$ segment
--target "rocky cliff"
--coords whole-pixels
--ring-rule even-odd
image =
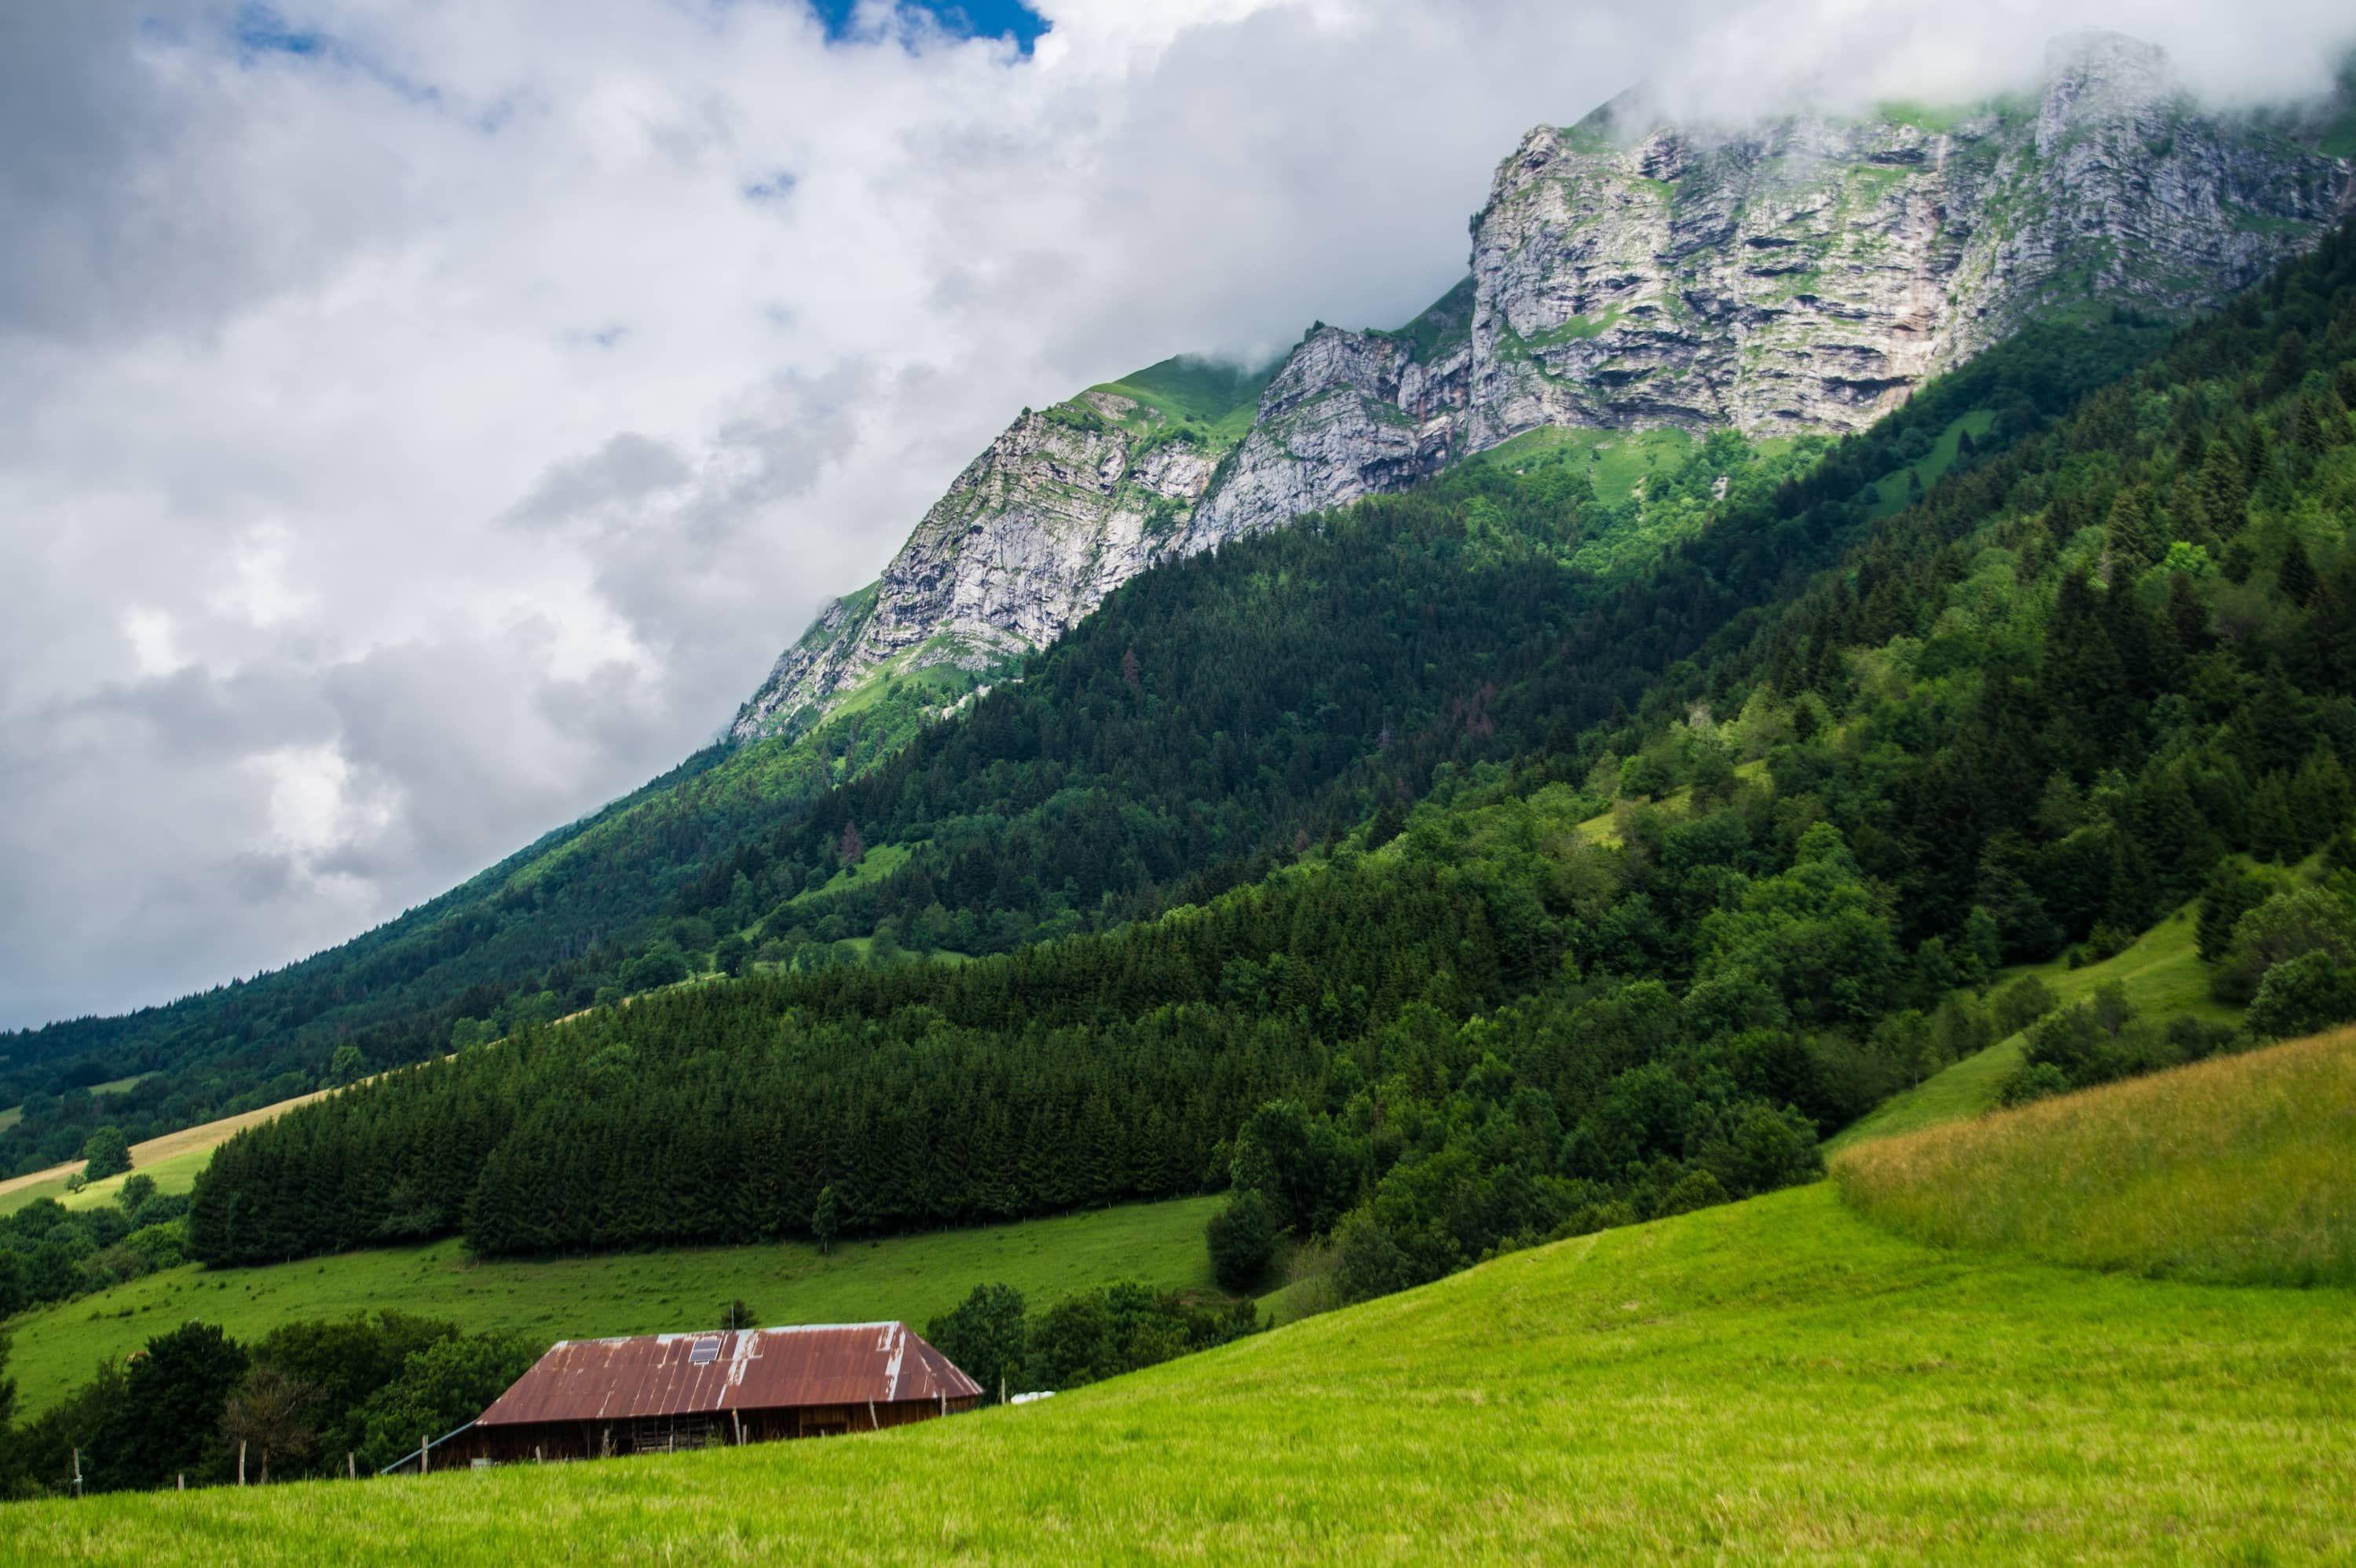
[[[1048,643],[1146,565],[1425,477],[1456,458],[1546,425],[1731,427],[1754,436],[1861,428],[1917,386],[2038,315],[2192,311],[2247,285],[2350,208],[2351,164],[2316,150],[2301,119],[2208,115],[2176,89],[2159,51],[2111,34],[2057,44],[2040,92],[1953,112],[1893,107],[1868,116],[1797,115],[1744,128],[1669,123],[1636,91],[1568,128],[1538,127],[1500,165],[1472,229],[1471,277],[1403,330],[1366,333],[1318,325],[1265,379],[1175,360],[1014,422],[935,506],[876,585],[829,607],[738,715],[739,738],[802,726],[866,682],[926,667],[954,668],[978,678]]]

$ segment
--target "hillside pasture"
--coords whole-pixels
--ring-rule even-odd
[[[2347,1293],[2191,1286],[1934,1250],[1869,1223],[1824,1184],[1510,1255],[1439,1283],[1055,1398],[873,1435],[569,1466],[10,1505],[0,1527],[24,1561],[503,1563],[542,1557],[553,1541],[584,1560],[742,1563],[801,1559],[1119,1562],[1740,1561],[2265,1562],[2345,1558],[2356,1551],[2356,1355]]]
[[[1861,1213],[1916,1239],[1939,1245],[2002,1251],[2059,1263],[2208,1283],[2356,1286],[2356,1029],[2266,1049],[2220,1058],[2014,1108],[1970,1122],[1861,1145],[1842,1154],[1832,1168],[1842,1194]]]
[[[1213,1292],[1203,1232],[1217,1200],[1190,1199],[975,1229],[839,1243],[829,1253],[805,1243],[643,1252],[531,1261],[472,1261],[456,1240],[242,1269],[176,1268],[21,1316],[7,1326],[23,1414],[37,1414],[88,1378],[100,1360],[131,1354],[151,1338],[192,1318],[218,1324],[239,1339],[252,1339],[281,1324],[389,1308],[455,1321],[469,1331],[511,1331],[547,1340],[707,1327],[726,1301],[746,1298],[769,1323],[901,1318],[919,1325],[955,1306],[979,1283],[1010,1283],[1044,1307],[1062,1296],[1125,1278],[1164,1288]]]

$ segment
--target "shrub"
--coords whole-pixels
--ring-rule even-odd
[[[2302,888],[2273,895],[2241,917],[2234,927],[2231,949],[2213,984],[2218,994],[2230,1001],[2247,1002],[2254,998],[2265,974],[2276,965],[2310,953],[2325,955],[2337,965],[2356,965],[2356,912],[2342,900],[2319,889]]]
[[[1275,1254],[1280,1232],[1271,1205],[1258,1189],[1248,1189],[1236,1193],[1225,1210],[1212,1218],[1207,1228],[1207,1245],[1215,1278],[1222,1288],[1237,1295],[1248,1292],[1263,1280]]]
[[[2060,1000],[2050,986],[2034,975],[2026,975],[1997,989],[1988,1000],[1994,1029],[1999,1040],[2019,1032],[2054,1009]]]
[[[2288,1039],[2356,1019],[2356,973],[2335,963],[2325,952],[2308,952],[2268,968],[2252,1002],[2245,1021],[2253,1036],[2262,1040]]]
[[[83,1174],[88,1181],[95,1181],[129,1171],[133,1167],[128,1141],[119,1127],[108,1125],[94,1129],[82,1146],[81,1156],[87,1163]]]
[[[1007,1285],[991,1283],[978,1285],[958,1307],[926,1325],[926,1339],[983,1388],[985,1401],[994,1403],[1022,1371],[1030,1349],[1023,1293]]]
[[[1415,1282],[1411,1261],[1368,1209],[1362,1208],[1346,1216],[1333,1231],[1335,1262],[1334,1285],[1337,1297],[1345,1304],[1372,1298],[1404,1289]]]

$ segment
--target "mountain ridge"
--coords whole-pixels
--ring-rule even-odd
[[[873,586],[829,605],[739,710],[729,733],[739,741],[808,726],[872,678],[950,669],[952,696],[1051,642],[1137,571],[1366,495],[1405,488],[1460,458],[1550,426],[1735,428],[1751,436],[1855,432],[1917,387],[2040,315],[2132,307],[2174,316],[2216,303],[2310,242],[2356,198],[2349,160],[2304,147],[2247,116],[2206,115],[2175,84],[2163,51],[2118,34],[2057,38],[2036,101],[1997,100],[1944,114],[1888,106],[1862,118],[1800,112],[1738,130],[1695,131],[1665,120],[1641,89],[1621,95],[1570,128],[1536,126],[1500,165],[1471,228],[1470,275],[1408,326],[1387,333],[1315,325],[1267,377],[1250,427],[1231,444],[1206,441],[1105,386],[1015,421],[958,477]]]

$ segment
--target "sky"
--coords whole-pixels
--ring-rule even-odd
[[[825,600],[873,578],[929,503],[1014,414],[1183,349],[1265,357],[1315,321],[1397,325],[1455,282],[1492,170],[1532,123],[1568,123],[1640,78],[1720,116],[1813,101],[1964,97],[2026,79],[2051,32],[2108,24],[2167,45],[2204,94],[2236,101],[2315,90],[2350,26],[2340,5],[1728,0],[1047,0],[929,5],[809,0],[23,0],[0,16],[0,1028],[143,1005],[294,960],[378,923],[659,773],[712,738]]]

